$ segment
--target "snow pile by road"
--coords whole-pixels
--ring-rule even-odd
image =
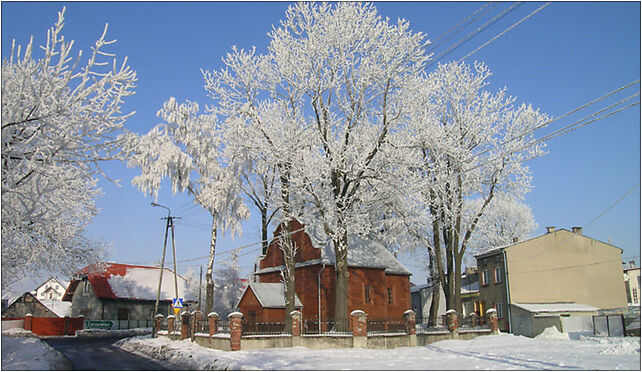
[[[341,349],[312,350],[302,347],[228,352],[201,347],[187,340],[172,342],[165,338],[137,337],[120,341],[119,346],[126,350],[178,365],[191,370],[233,369],[254,370],[339,370],[343,369],[360,370],[460,370],[483,369],[551,369],[555,370],[566,369],[595,370],[640,369],[640,338],[611,338],[605,343],[589,339],[572,340],[568,339],[546,338],[535,339],[507,334],[480,337],[470,340],[445,340],[425,346],[401,348],[389,350]]]
[[[555,326],[551,326],[551,327],[546,328],[543,332],[535,337],[535,338],[540,339],[564,339],[568,341],[569,337],[568,333],[563,333],[558,330]]]
[[[3,331],[2,339],[1,358],[2,358],[1,365],[2,370],[68,370],[73,367],[64,356],[36,337],[16,337],[16,334],[8,337]]]

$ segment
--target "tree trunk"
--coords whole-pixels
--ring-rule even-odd
[[[212,216],[212,227],[210,245],[210,251],[208,259],[208,263],[206,273],[206,300],[205,309],[206,315],[213,311],[214,286],[213,275],[213,270],[215,254],[217,235],[217,227],[216,216]]]
[[[261,228],[262,250],[262,255],[266,255],[267,254],[268,246],[268,223],[267,219],[268,219],[267,215],[268,213],[267,209],[261,208]]]
[[[336,273],[335,296],[335,305],[334,318],[337,323],[337,330],[344,331],[348,330],[348,283],[349,277],[347,257],[348,251],[347,232],[344,232],[340,239],[334,241],[334,245],[336,261]]]
[[[292,220],[290,204],[289,179],[289,168],[284,166],[279,169],[282,171],[280,179],[281,183],[281,191],[283,218],[281,233],[280,244],[283,254],[285,271],[284,269],[283,276],[285,290],[285,329],[291,331],[291,320],[290,313],[295,310],[295,300],[296,296],[295,287],[295,260],[296,248],[293,243],[291,233],[292,229],[291,226]]]

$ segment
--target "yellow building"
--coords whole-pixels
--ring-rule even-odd
[[[476,256],[480,281],[480,302],[485,310],[493,306],[498,312],[500,330],[532,336],[541,332],[545,326],[554,324],[566,332],[564,325],[568,328],[579,327],[588,322],[588,317],[602,313],[624,313],[627,308],[626,292],[622,276],[622,249],[583,235],[581,228],[575,227],[570,230],[549,227],[546,234],[492,250]],[[585,320],[568,318],[582,316]]]

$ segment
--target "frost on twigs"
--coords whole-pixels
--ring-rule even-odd
[[[84,228],[97,212],[93,201],[98,194],[96,175],[104,175],[99,165],[99,161],[122,158],[120,134],[125,120],[134,113],[122,114],[123,99],[134,93],[136,75],[127,64],[127,58],[119,63],[106,48],[115,42],[106,39],[107,26],[85,59],[81,53],[72,55],[73,42],[63,38],[64,10],[58,13],[58,20],[48,31],[45,45],[34,50],[33,37],[25,48],[14,43],[8,60],[3,60],[2,69],[2,286],[10,285],[16,278],[45,271],[70,274],[86,262],[100,259],[104,244],[89,240],[84,234]]]

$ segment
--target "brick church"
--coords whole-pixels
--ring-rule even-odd
[[[348,311],[359,310],[365,311],[370,319],[402,319],[405,311],[411,308],[409,278],[411,273],[381,244],[349,234],[348,268],[349,272],[348,295]],[[295,307],[302,312],[303,320],[325,321],[334,319],[335,287],[335,258],[332,244],[323,239],[323,233],[307,228],[303,231],[303,225],[296,221],[292,221],[291,231],[297,231],[292,236],[292,240],[296,245],[298,250],[295,256]],[[244,319],[253,322],[282,322],[285,316],[285,304],[284,287],[280,273],[284,266],[283,254],[279,246],[279,239],[274,238],[263,256],[259,257],[259,267],[254,273],[256,280],[248,285],[241,297],[237,306],[244,315]],[[281,235],[281,225],[274,233],[275,237]]]

